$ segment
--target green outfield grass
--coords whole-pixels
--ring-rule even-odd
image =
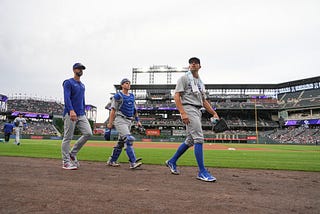
[[[265,145],[243,144],[222,144],[228,147],[235,148],[236,150],[205,150],[205,163],[207,167],[241,168],[256,169],[273,169],[290,170],[313,171],[320,171],[320,146],[286,145]],[[61,141],[55,140],[23,140],[20,146],[13,145],[11,139],[11,143],[0,143],[0,156],[17,156],[43,158],[50,158],[61,159],[60,149]],[[136,148],[136,153],[138,157],[143,157],[143,164],[149,164],[164,165],[164,163],[175,151],[175,149],[148,149]],[[112,148],[108,147],[96,147],[84,146],[78,156],[80,160],[100,161],[104,163],[111,152]],[[189,150],[179,160],[178,165],[183,166],[196,166],[196,162],[194,157],[193,150]],[[127,162],[127,158],[124,151],[120,157],[119,162]],[[253,151],[245,150],[237,150],[241,148],[259,148],[264,150]],[[111,142],[93,142],[96,144],[105,144]]]

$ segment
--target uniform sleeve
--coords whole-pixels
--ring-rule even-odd
[[[136,104],[134,95],[132,93],[134,100],[134,115],[136,115],[137,111],[137,104]]]
[[[64,104],[65,102],[66,109],[68,113],[72,110],[74,110],[73,105],[72,107],[71,96],[71,85],[69,81],[67,79],[66,82],[65,80],[63,84],[64,96]]]
[[[85,95],[85,85],[84,84],[80,84],[82,85],[84,89],[83,96],[83,104],[84,110],[86,108]]]
[[[180,92],[185,92],[186,85],[185,76],[183,76],[179,78],[176,85],[175,92],[175,93]]]
[[[119,110],[120,105],[121,101],[121,95],[117,94],[115,94],[111,101],[111,109]]]
[[[203,99],[207,99],[206,90],[205,85],[203,85],[203,89],[204,89],[202,93],[202,95]]]

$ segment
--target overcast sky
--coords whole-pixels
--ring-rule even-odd
[[[62,86],[63,80],[72,77],[72,65],[76,62],[81,62],[87,67],[82,78],[86,86],[86,102],[98,106],[98,122],[103,122],[108,114],[104,108],[110,93],[114,91],[113,84],[117,84],[125,77],[131,78],[132,67],[148,67],[152,65],[167,65],[177,67],[187,66],[187,59],[195,55],[201,59],[202,68],[200,74],[205,83],[277,83],[311,77],[319,76],[320,60],[320,0],[314,0],[205,0],[163,0],[159,1],[145,0],[119,0],[115,1],[77,0],[0,0],[0,63],[1,67],[0,86],[0,94],[9,95],[19,93],[35,96],[62,99],[63,95]]]

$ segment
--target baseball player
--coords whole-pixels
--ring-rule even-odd
[[[22,136],[23,127],[24,128],[28,127],[27,126],[27,123],[25,119],[25,118],[21,117],[23,116],[22,113],[19,113],[18,118],[17,116],[14,120],[15,132],[15,140],[14,144],[18,145],[19,147],[20,143],[20,140]]]
[[[125,78],[120,83],[121,87],[121,91],[115,94],[112,99],[111,106],[111,110],[108,123],[107,128],[112,129],[113,123],[119,134],[118,141],[112,152],[112,153],[107,162],[107,165],[116,167],[120,165],[117,161],[122,151],[122,148],[125,146],[126,153],[129,159],[130,168],[134,169],[141,166],[143,164],[140,162],[141,158],[137,159],[134,152],[133,143],[135,139],[130,132],[132,121],[135,120],[138,126],[141,126],[136,108],[134,95],[131,93],[129,93],[130,87],[130,79]]]
[[[5,138],[5,142],[9,142],[10,136],[12,134],[14,126],[13,125],[11,122],[7,122],[6,124],[5,122],[3,129]]]
[[[213,182],[217,179],[211,175],[206,169],[204,165],[203,150],[203,144],[204,140],[201,122],[201,117],[202,115],[200,109],[203,107],[215,118],[219,119],[218,115],[213,109],[210,103],[206,99],[205,91],[205,87],[199,76],[199,70],[201,67],[199,58],[194,57],[189,59],[189,71],[183,76],[179,78],[176,85],[174,98],[177,108],[181,114],[181,118],[186,127],[187,136],[185,141],[179,146],[176,152],[172,158],[166,161],[166,164],[169,168],[172,174],[178,175],[180,173],[177,169],[176,163],[180,156],[188,149],[194,145],[194,152],[198,166],[199,170],[198,174],[197,179],[204,181]]]
[[[72,170],[79,168],[80,164],[77,158],[78,153],[82,147],[92,135],[92,131],[88,120],[85,114],[85,86],[80,80],[80,78],[83,74],[83,70],[86,70],[85,66],[80,63],[75,63],[73,66],[74,77],[66,80],[63,82],[64,100],[64,111],[63,115],[64,123],[64,136],[62,142],[61,149],[62,155],[63,169]],[[82,134],[82,135],[77,141],[74,145],[70,151],[70,143],[73,137],[75,129],[76,125]]]

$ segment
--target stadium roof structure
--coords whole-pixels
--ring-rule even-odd
[[[242,91],[249,90],[261,90],[259,91],[270,90],[274,91],[277,93],[293,92],[301,90],[310,89],[315,89],[320,88],[320,76],[316,76],[318,77],[314,77],[303,79],[297,80],[276,84],[206,84],[206,89],[209,90],[238,90]],[[153,89],[162,90],[166,89],[173,90],[175,89],[175,84],[132,84],[130,89],[134,91],[137,90],[149,90]],[[114,85],[115,89],[120,89],[120,85],[116,84],[118,85]]]

